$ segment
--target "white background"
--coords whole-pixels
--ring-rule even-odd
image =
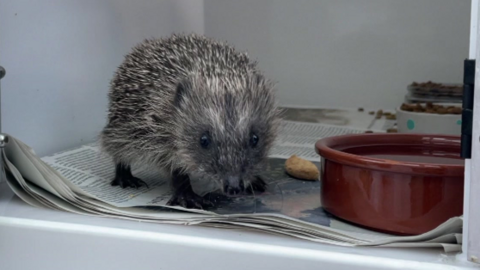
[[[470,21],[470,0],[295,0],[245,0],[239,1],[205,0],[205,34],[228,40],[242,48],[246,48],[260,61],[260,65],[278,82],[282,103],[294,105],[316,105],[340,107],[395,107],[401,103],[406,93],[406,86],[414,80],[421,81],[462,82],[463,60],[468,57]]]
[[[34,148],[37,154],[41,156],[94,140],[105,123],[108,85],[115,69],[121,62],[125,53],[136,43],[147,37],[168,35],[173,31],[192,31],[203,33],[203,2],[194,0],[172,0],[168,1],[142,0],[2,0],[0,4],[0,65],[5,67],[7,74],[1,83],[2,91],[2,131],[17,137]]]
[[[226,40],[243,50],[247,50],[260,61],[260,65],[278,84],[281,104],[291,105],[350,107],[355,106],[391,108],[401,103],[406,92],[406,86],[413,81],[433,80],[443,82],[462,82],[463,60],[468,56],[470,0],[355,0],[304,0],[298,1],[276,0],[249,0],[235,1],[213,0],[172,0],[166,1],[144,0],[133,1],[121,0],[5,0],[0,2],[0,64],[6,68],[8,74],[2,81],[2,108],[3,131],[14,135],[34,148],[40,156],[94,140],[105,122],[108,84],[114,70],[130,47],[145,37],[168,35],[172,32],[195,32]]]

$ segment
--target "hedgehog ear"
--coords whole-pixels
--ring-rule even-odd
[[[190,87],[190,83],[186,80],[182,80],[177,84],[176,91],[174,100],[174,104],[176,107],[180,106],[184,99],[191,86]]]

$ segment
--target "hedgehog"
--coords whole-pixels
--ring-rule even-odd
[[[133,164],[146,164],[165,171],[171,177],[172,195],[167,205],[201,209],[215,205],[209,196],[202,196],[194,192],[191,181],[207,181],[214,184],[222,194],[228,196],[264,192],[268,186],[259,176],[264,166],[277,135],[280,121],[274,83],[259,70],[257,61],[251,60],[247,53],[239,51],[227,42],[195,34],[173,34],[167,37],[145,39],[133,47],[116,70],[110,83],[107,122],[100,134],[101,149],[113,158],[115,174],[110,185],[124,188],[137,188],[148,184],[131,173]]]

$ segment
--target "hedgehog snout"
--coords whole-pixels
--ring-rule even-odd
[[[229,195],[236,195],[242,192],[243,188],[243,183],[242,179],[238,176],[226,176],[223,182],[223,192]]]

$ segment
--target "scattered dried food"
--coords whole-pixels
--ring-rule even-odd
[[[370,115],[374,115],[375,113],[375,111],[370,111],[369,113]]]
[[[362,107],[358,108],[358,110],[359,112],[363,112],[364,110],[364,108],[360,108]]]
[[[387,128],[387,133],[396,133],[399,131],[395,128],[389,128],[388,130]]]
[[[416,83],[418,82],[414,82],[410,85],[416,87],[430,88],[447,89],[456,89],[460,87],[457,85],[445,84],[441,83],[437,83],[430,81],[426,81],[428,82]]]
[[[414,82],[408,86],[409,91],[413,94],[417,96],[434,96],[441,97],[439,96],[448,97],[461,97],[463,94],[463,84],[451,84],[435,83],[431,81],[420,83]]]
[[[461,107],[453,106],[446,106],[437,104],[433,104],[429,102],[424,105],[424,106],[419,103],[415,104],[409,104],[403,103],[401,106],[401,110],[413,112],[431,113],[436,114],[460,114],[462,113],[462,109]]]

